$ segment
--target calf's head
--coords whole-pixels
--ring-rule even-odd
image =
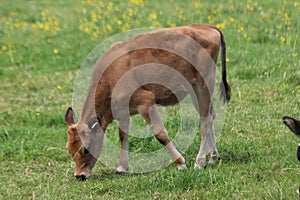
[[[103,141],[103,132],[100,125],[100,121],[99,117],[95,117],[90,119],[87,123],[82,123],[76,124],[75,121],[74,113],[72,108],[68,108],[65,116],[65,120],[68,125],[68,138],[67,147],[68,151],[72,156],[75,162],[75,177],[79,180],[85,180],[90,177],[92,168],[93,168],[99,156],[102,147]]]

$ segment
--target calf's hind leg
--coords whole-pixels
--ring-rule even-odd
[[[135,94],[135,98],[134,99],[137,104],[137,110],[142,116],[150,126],[153,133],[158,141],[165,146],[170,153],[174,162],[176,163],[178,171],[179,170],[181,170],[186,169],[185,160],[175,147],[170,140],[167,132],[161,119],[160,118],[155,105],[155,97],[153,93],[149,91],[141,90]]]
[[[215,117],[215,111],[214,113],[212,98],[208,89],[206,85],[202,87],[199,83],[197,83],[193,85],[193,88],[197,98],[197,102],[194,98],[193,102],[196,109],[199,112],[201,121],[201,130],[200,130],[202,138],[201,139],[200,149],[196,158],[195,164],[195,168],[202,169],[206,166],[206,160],[207,148],[210,156],[209,164],[213,164],[218,161],[220,157],[217,150],[216,145],[214,132],[213,127],[213,121]],[[213,87],[209,90],[213,92]]]

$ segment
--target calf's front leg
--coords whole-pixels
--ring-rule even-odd
[[[145,112],[140,112],[141,114],[147,122],[151,127],[152,131],[156,138],[160,143],[166,147],[166,148],[170,153],[174,162],[176,163],[177,167],[178,170],[182,170],[186,169],[186,166],[184,157],[180,154],[176,148],[172,143],[169,138],[168,134],[164,126],[162,121],[159,116],[157,111],[155,105],[154,105],[150,107],[150,109]]]
[[[127,172],[129,168],[128,161],[128,139],[129,127],[121,127],[119,124],[119,136],[121,144],[121,148],[119,162],[118,166],[116,170],[117,175],[118,174],[123,172]],[[124,130],[125,129],[127,130]]]

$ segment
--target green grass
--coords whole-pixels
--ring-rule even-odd
[[[295,153],[298,141],[283,124],[281,119],[284,114],[300,118],[300,72],[299,68],[300,50],[300,28],[299,19],[300,3],[288,1],[213,1],[198,3],[190,1],[129,1],[112,1],[111,6],[107,0],[102,4],[95,1],[28,1],[15,0],[1,2],[0,15],[0,167],[0,199],[7,199],[240,199],[297,199],[296,190],[300,185],[300,167]],[[185,171],[176,171],[174,164],[151,173],[115,175],[113,168],[106,167],[100,160],[94,169],[92,178],[86,182],[77,182],[73,176],[74,164],[65,147],[67,137],[64,116],[66,110],[72,103],[72,93],[77,71],[87,55],[96,45],[115,34],[129,29],[154,26],[160,27],[179,26],[192,23],[209,23],[217,25],[223,32],[227,41],[228,63],[228,76],[232,89],[232,101],[227,105],[225,123],[217,144],[222,159],[219,164],[201,171],[193,170],[193,163],[200,144],[200,136],[196,136],[189,148],[183,153],[189,168]],[[130,138],[130,150],[147,152],[160,147],[154,138],[139,140]],[[176,116],[165,119],[169,133],[177,133]],[[115,124],[109,128],[108,136],[118,144]],[[132,16],[127,8],[132,9]]]

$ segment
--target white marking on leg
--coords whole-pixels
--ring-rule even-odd
[[[206,136],[202,134],[202,138],[200,147],[199,152],[196,158],[194,168],[197,169],[204,169],[204,168],[206,165],[206,145],[207,141]]]
[[[118,166],[116,170],[117,173],[125,172],[128,171],[128,166],[129,168],[128,161],[128,140],[129,126],[129,122],[124,123],[120,122],[119,125],[119,131],[121,144],[121,148],[119,162]],[[121,138],[122,136],[122,140]]]
[[[187,168],[186,166],[184,157],[180,154],[174,145],[170,142],[170,143],[166,145],[167,150],[169,151],[171,155],[174,162],[176,161],[179,162],[175,164],[177,164],[177,169],[179,170],[183,170]]]
[[[201,118],[201,133],[202,137],[201,139],[201,143],[198,155],[197,155],[195,163],[195,168],[198,169],[203,169],[206,165],[206,154],[207,144],[209,143],[211,131],[212,124],[212,120],[210,116],[209,117],[205,117]]]
[[[210,132],[208,134],[208,149],[207,149],[209,153],[209,158],[210,156],[208,164],[214,164],[218,162],[220,157],[218,153],[218,151],[216,147],[215,135],[214,134],[213,126],[212,125]]]

